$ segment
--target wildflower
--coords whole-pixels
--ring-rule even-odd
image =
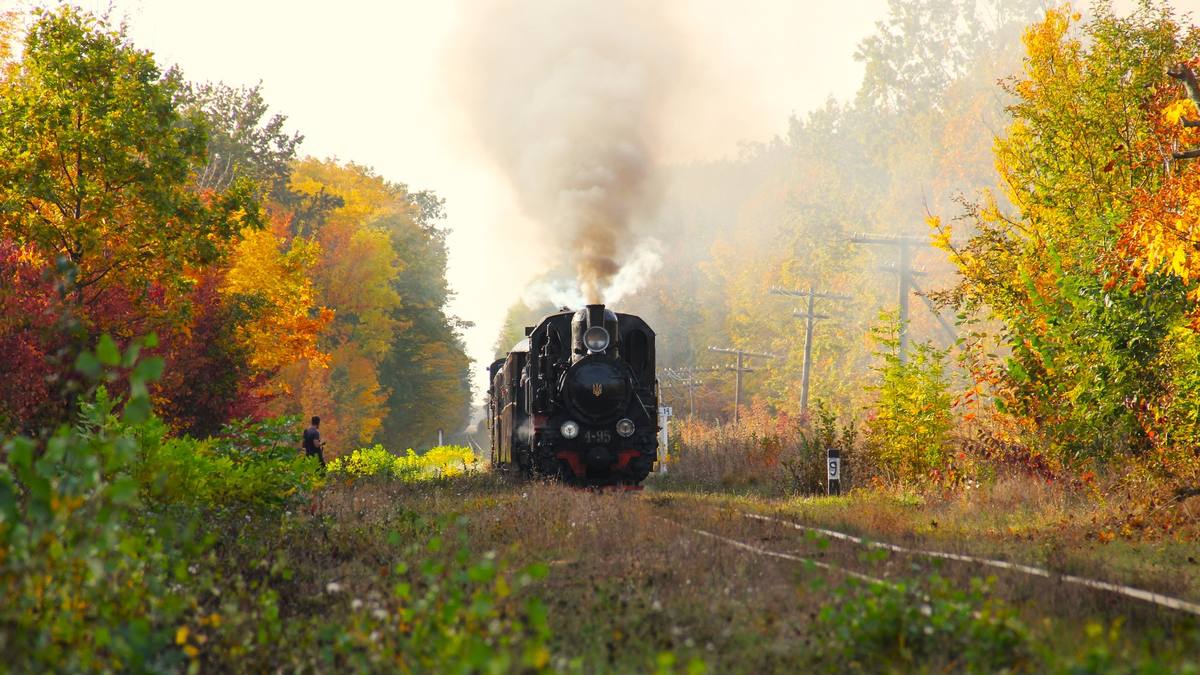
[[[361,608],[364,604],[361,599],[356,598],[352,600],[351,607],[353,610],[357,610]]]
[[[374,618],[381,621],[385,620],[388,616],[388,613],[385,609],[378,608],[374,610],[373,609],[372,614]]]
[[[326,587],[326,591],[330,593],[339,593],[342,589],[342,585],[337,582],[329,582]]]

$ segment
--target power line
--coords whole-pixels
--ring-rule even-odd
[[[695,367],[667,368],[660,370],[660,375],[666,378],[667,382],[660,382],[660,387],[666,388],[684,387],[687,391],[689,410],[689,416],[693,417],[695,413],[695,390],[704,384],[704,380],[698,379],[697,374],[724,370],[723,367],[717,366],[713,367],[701,368]]]

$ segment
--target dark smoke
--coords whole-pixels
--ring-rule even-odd
[[[598,303],[638,244],[634,223],[654,206],[657,198],[657,145],[664,101],[675,56],[671,31],[652,3],[498,0],[473,13],[462,38],[465,50],[458,66],[459,88],[470,119],[483,145],[508,175],[523,208],[543,233],[574,263],[585,299]]]

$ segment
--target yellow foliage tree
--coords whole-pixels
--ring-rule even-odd
[[[253,318],[241,333],[240,338],[249,355],[249,364],[262,372],[272,372],[297,360],[308,360],[318,364],[325,364],[329,358],[318,348],[317,337],[333,319],[333,311],[317,306],[315,289],[309,276],[320,255],[320,244],[301,238],[295,238],[288,242],[270,230],[247,230],[233,251],[230,266],[221,289],[223,296],[246,309]]]

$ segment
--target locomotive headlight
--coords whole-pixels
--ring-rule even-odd
[[[602,352],[608,347],[610,340],[610,336],[606,329],[600,326],[593,326],[586,331],[583,338],[585,345],[591,353]]]
[[[572,420],[568,420],[561,425],[560,432],[563,437],[567,439],[572,439],[576,438],[579,432],[579,427],[578,423]]]
[[[629,419],[625,418],[618,421],[616,425],[616,432],[622,437],[630,437],[635,431],[635,424]]]

